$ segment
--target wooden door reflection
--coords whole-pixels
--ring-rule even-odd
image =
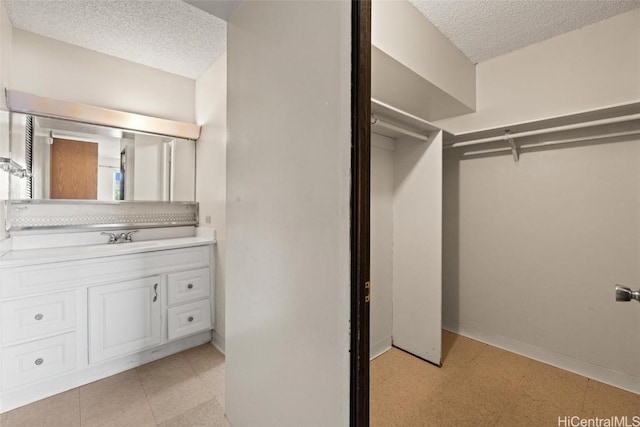
[[[86,199],[97,200],[98,157],[98,144],[91,142],[54,138],[51,147],[50,199]]]

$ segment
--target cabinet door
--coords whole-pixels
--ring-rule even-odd
[[[89,362],[94,363],[130,353],[159,344],[161,340],[160,276],[154,276],[148,278],[92,287],[89,288],[88,301],[89,335]]]

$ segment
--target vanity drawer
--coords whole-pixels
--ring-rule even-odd
[[[168,311],[168,339],[170,340],[182,337],[200,331],[211,329],[211,312],[210,301],[209,299],[169,308]]]
[[[75,329],[76,323],[76,309],[75,305],[76,297],[75,290],[35,297],[25,298],[0,303],[1,341],[2,345],[43,337],[57,333]]]
[[[168,277],[168,304],[170,305],[192,301],[202,298],[209,297],[211,290],[210,268],[199,269],[169,274]]]
[[[1,356],[2,366],[2,379],[1,386],[3,391],[9,390],[45,380],[63,373],[74,370],[76,366],[76,333],[70,333],[4,349]]]

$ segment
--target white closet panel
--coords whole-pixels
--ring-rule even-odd
[[[428,143],[401,138],[396,141],[394,171],[395,188],[393,214],[394,231],[393,254],[393,345],[437,365],[441,364],[442,262],[442,131],[431,133]]]

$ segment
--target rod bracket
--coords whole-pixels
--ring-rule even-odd
[[[514,162],[519,162],[519,153],[518,148],[513,138],[510,134],[510,130],[506,130],[505,132],[504,139],[509,143],[514,160]]]

